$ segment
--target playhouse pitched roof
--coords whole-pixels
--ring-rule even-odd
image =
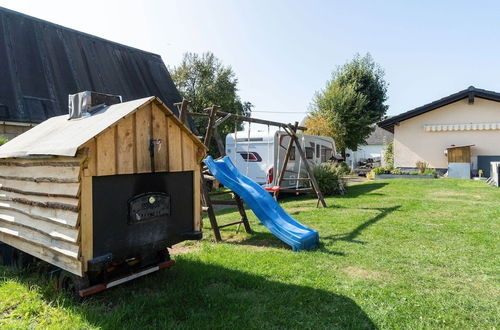
[[[1,74],[0,93],[0,120],[28,122],[38,123],[52,117],[67,113],[68,105],[68,95],[88,90],[108,94],[121,95],[124,101],[134,100],[152,95],[158,96],[176,115],[177,110],[173,103],[183,101],[161,57],[158,55],[120,44],[0,7],[0,70]]]
[[[152,102],[156,102],[162,110],[169,113],[176,124],[186,131],[192,140],[200,147],[205,148],[202,142],[156,97],[152,96],[145,98],[107,106],[88,117],[69,120],[69,115],[65,115],[53,117],[45,121],[26,132],[18,136],[0,147],[0,158],[24,157],[37,156],[75,156],[79,147],[108,128],[112,126],[125,117],[133,113],[139,108]]]

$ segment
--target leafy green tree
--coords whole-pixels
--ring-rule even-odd
[[[251,110],[253,106],[250,102],[242,102],[238,94],[237,84],[238,80],[230,66],[224,66],[221,62],[213,53],[208,52],[200,55],[193,53],[185,53],[181,63],[177,66],[170,70],[174,81],[183,98],[191,101],[190,110],[196,112],[204,112],[203,110],[214,105],[220,106],[222,111],[233,113],[246,116],[250,116]],[[235,121],[231,120],[227,120],[217,128],[224,142],[227,134],[234,131],[235,127]],[[193,119],[198,130],[201,135],[205,135],[208,119],[205,117],[194,117]],[[219,155],[214,139],[210,146],[210,153],[215,156]],[[237,130],[241,130],[243,126],[241,122],[236,122]]]
[[[387,84],[384,79],[384,71],[379,65],[375,63],[369,53],[363,57],[358,54],[349,62],[337,68],[332,74],[332,78],[326,83],[326,87],[315,94],[308,121],[312,122],[320,120],[325,120],[329,123],[320,125],[329,129],[315,131],[311,129],[311,133],[330,136],[334,138],[338,149],[345,153],[345,149],[357,150],[357,146],[364,143],[374,129],[373,124],[382,119],[389,107],[385,104],[387,97]]]

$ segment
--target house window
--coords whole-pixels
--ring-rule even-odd
[[[316,157],[320,157],[320,147],[322,147],[318,144],[316,144]]]

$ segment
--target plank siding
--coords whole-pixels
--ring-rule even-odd
[[[51,264],[75,274],[81,276],[83,275],[82,268],[82,263],[78,259],[72,258],[51,249],[45,246],[23,239],[23,238],[7,234],[0,232],[0,241],[4,242],[16,248],[32,255]]]
[[[177,171],[182,171],[182,158],[181,135],[181,130],[179,126],[175,123],[173,119],[168,118],[167,122],[168,126],[168,149],[170,154],[169,157],[169,170],[174,172]]]
[[[134,173],[134,157],[135,153],[134,150],[135,146],[134,137],[134,116],[130,116],[120,121],[117,125],[117,137],[116,156],[117,174],[123,174]]]
[[[54,197],[34,195],[24,194],[16,192],[11,191],[7,192],[0,190],[0,200],[24,199],[28,199],[31,201],[38,203],[43,203],[47,204],[55,201]],[[57,197],[57,203],[65,204],[74,207],[78,207],[79,203],[79,199],[75,197],[71,198],[67,197]]]
[[[53,208],[47,208],[35,206],[31,206],[13,201],[0,201],[0,209],[14,210],[20,212],[24,213],[33,217],[47,219],[56,223],[60,223],[72,227],[76,227],[78,220],[78,213],[70,211],[57,209]]]
[[[156,140],[161,142],[161,144],[155,146],[155,171],[168,171],[168,153],[167,155],[168,148],[166,147],[167,143],[167,119],[165,114],[154,104],[152,109],[153,121],[153,134],[152,138]]]
[[[80,215],[81,237],[82,253],[83,265],[85,272],[87,268],[87,261],[93,259],[93,212],[92,189],[92,177],[84,177],[82,180],[81,209]]]
[[[149,147],[151,136],[150,134],[151,130],[151,106],[150,104],[146,106],[139,109],[136,113],[136,148],[137,170],[138,173],[146,173],[151,172],[151,161],[149,153]]]
[[[28,227],[24,227],[17,224],[13,223],[2,222],[0,226],[0,232],[12,236],[21,238],[24,240],[28,241],[47,247],[55,252],[60,253],[71,258],[78,259],[79,250],[79,246],[76,244],[72,244],[68,242],[64,241],[60,239],[56,239],[48,235],[44,234],[40,231]]]
[[[0,178],[0,190],[7,191],[12,190],[21,193],[39,195],[55,196],[78,197],[80,183],[55,183],[43,182],[25,181],[8,179]]]
[[[21,176],[27,178],[50,178],[78,182],[80,167],[80,165],[76,166],[61,167],[57,166],[33,166],[20,168],[15,166],[5,166],[0,163],[0,175],[4,177],[19,177]]]
[[[58,238],[72,243],[76,243],[79,236],[79,232],[78,228],[71,228],[54,222],[49,220],[42,220],[39,218],[34,218],[26,214],[21,213],[15,210],[1,209],[0,212],[0,226],[4,222],[17,224],[21,226],[27,227],[39,230],[48,235],[54,238]]]
[[[101,176],[104,175],[111,175],[116,174],[116,165],[115,134],[115,128],[108,128],[105,132],[98,136],[96,140],[97,144],[97,175]]]
[[[183,170],[186,171],[190,171],[194,170],[197,166],[196,161],[196,153],[194,143],[188,138],[187,134],[183,132],[183,136],[182,140],[183,142],[182,146],[183,162]]]

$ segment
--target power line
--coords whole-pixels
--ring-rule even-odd
[[[287,113],[287,114],[291,113],[295,113],[300,114],[308,113],[308,111],[298,111],[300,112],[294,111],[259,111],[253,110],[250,112],[255,113],[275,113],[279,114],[284,113],[282,114]]]

